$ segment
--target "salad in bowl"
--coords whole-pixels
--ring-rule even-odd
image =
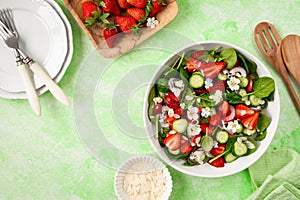
[[[191,175],[206,177],[217,177],[229,175],[240,171],[248,167],[258,159],[265,151],[269,145],[275,133],[279,116],[279,99],[275,87],[275,83],[265,66],[253,56],[241,48],[230,44],[218,42],[204,42],[187,47],[171,56],[157,71],[147,91],[145,102],[145,124],[152,145],[161,158],[178,170]]]

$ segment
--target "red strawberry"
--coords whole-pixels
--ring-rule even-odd
[[[259,113],[257,112],[256,111],[253,115],[242,119],[241,121],[243,125],[247,128],[251,130],[254,130],[256,127],[256,125],[258,121],[259,117]]]
[[[248,107],[243,104],[238,104],[238,106],[237,104],[235,108],[236,112],[236,118],[238,119],[240,119],[251,116],[256,112],[254,110]]]
[[[112,26],[107,26],[103,31],[103,35],[109,48],[113,48],[116,40],[117,39],[116,34],[117,36],[118,32],[115,26],[114,25]]]
[[[201,140],[201,134],[200,134],[193,136],[191,139],[191,145],[194,146],[200,146]]]
[[[99,9],[99,7],[92,1],[83,1],[81,4],[82,11],[84,20],[86,20],[88,18],[93,17],[93,14],[91,14],[95,11],[98,11]]]
[[[212,116],[211,117],[209,120],[209,124],[215,127],[219,126],[221,123],[222,118],[222,114],[220,113],[218,113]]]
[[[129,16],[116,16],[115,19],[115,24],[118,24],[119,25],[119,29],[123,32],[127,34],[129,34],[133,31],[131,29],[136,26],[136,21],[133,17]]]
[[[155,106],[153,110],[153,114],[152,112],[153,116],[154,116],[161,113],[162,109],[162,104],[159,104],[155,105]]]
[[[201,123],[200,126],[201,129],[205,136],[206,135],[211,135],[213,131],[214,128],[207,123]]]
[[[230,110],[230,104],[226,101],[224,101],[219,105],[218,110],[221,114],[222,113],[223,116],[227,116],[229,114]]]
[[[144,8],[146,6],[147,2],[146,0],[127,0],[128,3],[138,8]]]
[[[205,50],[199,50],[201,51],[196,51],[192,53],[191,57],[195,59],[197,59],[201,56],[207,51]]]
[[[208,78],[212,78],[212,79],[216,77],[227,65],[227,63],[225,62],[210,62],[212,63],[208,63],[205,65],[201,65],[200,69],[202,70],[205,77]]]
[[[131,7],[131,4],[128,3],[127,0],[117,0],[118,3],[120,8],[125,9],[127,9]]]
[[[169,92],[165,94],[164,101],[169,108],[175,109],[179,108],[180,104],[179,102],[179,98],[175,96],[173,92]]]
[[[223,118],[224,122],[228,122],[234,119],[234,118],[236,114],[235,108],[231,105],[230,106],[230,110]]]
[[[165,138],[163,142],[167,148],[168,147],[171,150],[176,150],[180,148],[181,142],[181,135],[178,133],[174,133],[176,134],[171,134],[167,137]]]
[[[226,87],[226,82],[222,80],[217,80],[219,81],[214,82],[212,87],[208,88],[207,89],[208,92],[217,92],[215,91],[219,90],[223,92],[225,91]]]
[[[149,14],[150,17],[154,17],[159,11],[160,13],[160,9],[161,10],[163,6],[162,2],[161,2],[158,0],[154,1],[151,2],[152,6],[152,7]]]
[[[128,10],[127,8],[127,13],[138,21],[139,21],[145,18],[146,16],[145,10],[137,8],[129,8]]]
[[[202,62],[199,60],[191,58],[191,59],[188,60],[186,66],[187,64],[187,68],[188,72],[191,72],[189,73],[194,72],[200,70],[200,66],[201,66],[203,62]]]
[[[223,153],[226,147],[226,144],[218,144],[218,147],[217,148],[213,148],[210,152],[215,156],[219,155],[219,154]]]
[[[172,123],[177,119],[175,117],[171,117],[167,116],[166,119],[167,124],[168,123],[170,127],[174,124]]]
[[[185,154],[189,154],[193,149],[193,145],[192,147],[190,143],[188,140],[181,139],[181,144],[180,149],[181,153]]]
[[[218,168],[224,167],[225,163],[224,159],[225,158],[221,157],[217,159],[212,162],[209,162],[210,165]]]
[[[117,0],[101,0],[105,3],[101,6],[103,7],[103,11],[109,13],[113,14],[114,15],[119,15],[120,13],[120,9],[116,1]]]
[[[246,87],[246,91],[249,93],[252,92],[253,88],[253,80],[251,76],[248,76],[249,83],[248,84]]]

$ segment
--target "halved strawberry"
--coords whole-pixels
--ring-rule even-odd
[[[189,154],[193,149],[193,147],[188,140],[186,140],[182,138],[181,140],[181,144],[180,149],[181,153],[185,154]]]
[[[227,63],[225,62],[210,62],[212,63],[208,63],[205,65],[201,65],[200,69],[201,69],[203,73],[206,78],[212,78],[212,79],[216,77],[227,65]]]
[[[196,135],[192,136],[191,141],[191,145],[194,146],[200,146],[201,140],[201,134]]]
[[[209,120],[208,119],[209,125],[211,125],[215,127],[219,126],[221,123],[222,118],[222,114],[219,112],[215,114],[216,115],[211,116]]]
[[[236,114],[235,108],[231,105],[230,106],[230,110],[227,114],[227,115],[223,117],[223,120],[225,123],[230,121],[234,119]]]
[[[191,59],[188,60],[186,65],[187,67],[188,72],[192,73],[193,72],[198,71],[200,70],[200,66],[205,62],[202,62],[199,60],[191,58]]]
[[[212,162],[208,162],[210,165],[215,167],[220,168],[225,166],[225,161],[223,157],[221,157],[217,159]]]
[[[171,127],[173,123],[176,119],[175,117],[171,117],[167,116],[166,119],[167,125],[168,123],[170,127]]]
[[[198,50],[200,51],[196,51],[191,54],[191,56],[193,59],[197,59],[201,56],[207,51],[205,50]]]
[[[208,92],[217,92],[215,91],[219,90],[223,92],[225,91],[226,87],[226,82],[222,80],[217,80],[219,81],[214,82],[212,87],[208,88],[207,89]]]
[[[115,19],[115,24],[119,25],[119,29],[123,32],[127,34],[129,34],[133,31],[131,29],[136,26],[136,21],[133,17],[129,16],[116,16]]]
[[[214,148],[210,151],[212,155],[213,154],[215,156],[219,155],[219,154],[223,153],[226,147],[226,144],[218,144],[218,147],[216,148]]]
[[[127,8],[127,13],[138,21],[139,21],[145,18],[146,16],[145,10],[137,8],[129,8],[128,10]]]
[[[257,112],[254,113],[254,114],[248,117],[242,119],[241,121],[243,125],[247,128],[251,130],[254,130],[256,127],[259,117],[259,113]]]
[[[240,119],[251,116],[256,112],[252,109],[243,104],[239,104],[235,106],[236,114],[236,119]]]
[[[131,7],[132,5],[127,2],[127,0],[117,0],[118,3],[120,8],[125,9],[127,9]]]
[[[81,4],[82,12],[84,20],[87,20],[85,19],[93,17],[93,14],[91,14],[95,11],[98,11],[99,9],[98,5],[97,5],[92,1],[83,1]]]
[[[168,147],[171,150],[176,150],[180,148],[181,142],[181,135],[178,133],[174,133],[176,134],[171,134],[167,137],[165,138],[163,142],[167,148]]]
[[[151,3],[152,7],[149,14],[150,17],[154,17],[159,11],[160,13],[161,8],[162,10],[163,4],[161,0],[155,0],[157,1],[152,1]]]
[[[224,101],[219,105],[218,110],[221,114],[222,113],[223,116],[227,116],[229,114],[230,110],[230,104],[226,101]]]
[[[146,6],[147,2],[146,0],[127,0],[128,3],[138,8],[144,8]]]
[[[205,135],[211,135],[214,129],[214,127],[207,123],[201,123],[200,126],[201,130],[204,134]]]

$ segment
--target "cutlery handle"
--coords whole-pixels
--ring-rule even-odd
[[[300,101],[297,95],[289,78],[289,76],[285,65],[281,59],[281,62],[277,62],[273,64],[280,65],[276,68],[280,70],[279,72],[282,76],[282,77],[285,82],[294,104],[297,110],[299,115],[300,115]]]
[[[29,103],[34,112],[39,116],[41,113],[40,105],[36,91],[30,75],[29,72],[28,67],[24,64],[22,64],[17,67],[20,75],[25,85],[26,91],[28,98]]]
[[[55,98],[64,104],[68,106],[70,105],[70,103],[67,97],[61,88],[53,81],[45,70],[36,62],[33,62],[29,64],[30,68],[34,73],[38,75],[39,78],[43,81]]]

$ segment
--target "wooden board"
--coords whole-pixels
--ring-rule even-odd
[[[99,52],[102,55],[107,58],[111,58],[119,56],[128,51],[148,38],[165,26],[175,18],[177,14],[178,10],[178,6],[176,0],[166,0],[167,4],[156,16],[159,23],[155,28],[148,28],[150,27],[140,29],[139,34],[119,34],[114,48],[109,48],[106,43],[102,34],[103,30],[103,26],[96,24],[89,28],[85,28],[81,7],[81,0],[64,0],[67,7],[79,25],[84,31],[92,43]]]

